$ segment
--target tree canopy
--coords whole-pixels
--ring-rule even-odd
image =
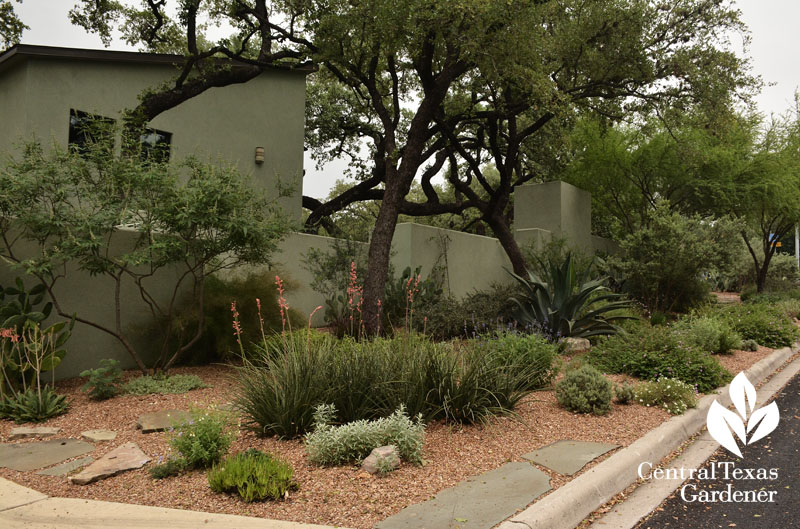
[[[699,105],[726,105],[738,96],[744,97],[758,83],[747,75],[747,63],[732,51],[727,35],[747,33],[732,2],[716,0],[647,1],[512,0],[507,2],[411,0],[287,0],[271,2],[264,0],[143,0],[137,9],[112,0],[82,0],[71,13],[72,21],[108,39],[113,28],[120,28],[128,41],[153,51],[184,50],[184,67],[171,84],[148,91],[130,115],[141,123],[210,88],[245,82],[271,68],[320,67],[309,89],[308,146],[319,159],[351,155],[357,183],[324,203],[316,202],[307,222],[311,225],[358,200],[381,200],[370,242],[369,269],[365,285],[365,323],[377,322],[377,301],[383,293],[392,236],[399,215],[457,214],[476,207],[509,254],[516,270],[524,266],[504,214],[514,187],[543,176],[543,169],[557,161],[563,126],[577,113],[591,112],[619,120],[641,111],[682,112]],[[456,191],[451,198],[441,196],[431,182],[442,174]],[[425,200],[407,200],[413,181],[419,181]],[[231,29],[225,38],[210,39],[210,26]],[[500,175],[494,184],[483,173],[490,163]],[[485,196],[474,192],[473,182],[477,182]]]

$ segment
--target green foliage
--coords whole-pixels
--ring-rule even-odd
[[[685,216],[671,211],[663,203],[647,216],[648,224],[627,236],[621,243],[625,257],[611,260],[626,279],[624,289],[645,304],[649,309],[667,312],[688,310],[707,300],[709,288],[702,275],[711,269],[723,269],[731,265],[735,246],[729,243],[738,236],[738,229],[734,223],[720,219],[704,219],[698,216]]]
[[[328,252],[312,247],[303,257],[303,265],[314,277],[310,287],[325,298],[325,315],[327,323],[333,327],[338,336],[346,335],[353,326],[351,317],[360,298],[360,293],[353,291],[358,288],[357,277],[365,278],[367,271],[366,265],[367,259],[365,244],[349,239],[335,239]]]
[[[165,462],[156,464],[149,467],[148,471],[151,477],[156,480],[164,479],[170,477],[176,476],[182,473],[187,467],[186,461],[181,458],[169,457]],[[161,461],[164,458],[160,458]]]
[[[707,352],[718,354],[730,354],[733,350],[741,347],[742,339],[725,319],[711,316],[701,316],[697,317],[689,317],[682,320],[675,326],[675,331],[685,333],[686,339],[689,343]]]
[[[135,378],[126,383],[123,388],[126,393],[138,395],[157,394],[178,394],[185,393],[191,390],[208,387],[203,382],[201,378],[196,375],[166,375],[161,374],[152,376],[148,375]]]
[[[63,272],[76,269],[109,282],[114,288],[129,282],[135,286],[156,321],[163,321],[160,348],[153,368],[167,370],[198,337],[198,330],[172,326],[178,307],[178,292],[193,292],[198,297],[189,305],[193,311],[203,308],[201,285],[207,275],[243,263],[266,263],[289,224],[272,204],[232,168],[205,165],[192,158],[176,163],[147,161],[123,148],[121,155],[99,142],[87,145],[87,152],[77,153],[57,146],[47,149],[36,143],[27,144],[21,157],[0,170],[0,233],[5,234],[2,254],[14,267],[40,280],[50,289]],[[91,322],[120,341],[142,370],[146,368],[126,333],[117,326]],[[177,279],[166,292],[154,292],[154,284],[146,279],[168,267],[179,267],[185,274],[174,272]],[[121,298],[110,298],[109,314],[121,311]],[[20,243],[33,248],[24,260],[18,253]]]
[[[444,296],[433,304],[415,307],[415,322],[418,329],[423,328],[426,335],[438,340],[445,340],[453,338],[473,338],[481,334],[505,330],[516,325],[513,315],[516,304],[509,299],[519,290],[514,284],[505,284],[495,283],[486,289],[472,292],[459,301],[450,296]]]
[[[187,468],[206,468],[218,461],[227,450],[235,438],[235,434],[230,427],[230,419],[222,412],[203,410],[194,410],[189,421],[177,425],[171,432],[170,445],[177,452]]]
[[[731,374],[709,353],[687,342],[681,333],[677,333],[669,326],[657,326],[641,325],[624,334],[613,336],[601,341],[593,347],[586,357],[591,363],[606,372],[628,374],[646,380],[656,380],[660,378],[675,378],[697,387],[698,391],[706,393],[727,383],[731,378]]]
[[[621,385],[615,385],[614,390],[616,401],[620,404],[629,404],[634,400],[635,396],[635,388],[631,385],[626,383]]]
[[[213,466],[208,475],[209,486],[214,492],[223,493],[236,493],[246,502],[285,499],[290,491],[298,487],[293,477],[293,469],[290,463],[258,450],[251,449],[243,453],[239,453],[228,457]]]
[[[192,350],[192,359],[202,358],[208,360],[229,359],[233,351],[238,355],[239,348],[231,326],[231,304],[235,302],[242,328],[240,339],[247,349],[249,343],[261,340],[260,330],[263,323],[263,331],[268,334],[281,331],[283,327],[280,313],[274,271],[251,272],[245,276],[226,279],[214,276],[208,278],[205,285],[204,332],[200,342]],[[303,318],[296,310],[289,310],[289,324],[299,327],[303,324]],[[258,305],[256,299],[260,302],[260,319]]]
[[[11,0],[2,0],[0,3],[0,51],[4,51],[5,49],[18,43],[22,35],[23,31],[30,28],[24,24],[22,22],[15,13]],[[21,0],[15,0],[18,2]]]
[[[783,312],[779,307],[763,304],[747,303],[729,305],[720,309],[720,313],[732,327],[742,338],[755,340],[758,344],[773,348],[777,348],[792,345],[800,335],[794,321]]]
[[[604,415],[610,411],[610,405],[613,394],[612,383],[598,371],[589,365],[584,365],[577,369],[566,372],[563,379],[556,384],[555,392],[556,398],[560,405],[570,411],[580,413],[591,413],[595,415]]]
[[[649,381],[638,385],[635,392],[636,401],[641,404],[647,406],[654,406],[661,407],[673,415],[679,415],[685,412],[689,408],[695,408],[698,400],[694,387],[679,380],[662,377],[655,381]]]
[[[414,420],[410,419],[402,406],[388,417],[371,421],[363,420],[356,421],[337,426],[331,424],[336,416],[335,405],[321,405],[315,408],[314,419],[314,430],[305,437],[305,446],[310,462],[320,465],[337,465],[353,462],[359,462],[369,455],[372,450],[381,446],[394,445],[402,459],[419,465],[422,460],[422,449],[424,442],[425,428],[421,415]]]
[[[536,337],[505,337],[466,341],[458,347],[445,343],[434,343],[417,335],[400,335],[368,341],[343,340],[338,343],[331,335],[312,340],[312,334],[298,333],[292,336],[270,339],[268,346],[239,368],[237,406],[247,418],[247,425],[260,433],[292,438],[309,430],[313,424],[313,408],[321,404],[332,403],[337,411],[337,421],[342,423],[388,416],[402,404],[413,417],[421,413],[426,421],[440,418],[455,422],[473,422],[483,420],[496,413],[508,413],[531,391],[549,383],[554,373],[555,347]]]
[[[742,350],[752,352],[758,351],[759,343],[752,339],[747,339],[742,341]]]
[[[518,305],[515,315],[517,322],[523,326],[538,326],[545,333],[552,337],[586,337],[613,334],[619,331],[613,323],[631,318],[628,314],[619,314],[632,305],[617,294],[609,292],[601,280],[589,280],[589,267],[579,274],[576,270],[572,255],[568,253],[563,262],[549,261],[546,265],[547,275],[541,278],[530,271],[527,279],[511,273],[522,287],[522,295],[511,299]]]
[[[118,394],[122,390],[119,386],[122,380],[122,370],[118,361],[114,359],[102,359],[100,362],[100,367],[96,369],[86,370],[80,373],[81,377],[89,377],[89,380],[80,388],[84,391],[89,391],[90,398],[97,400],[104,400],[112,397]]]
[[[425,315],[421,319],[418,313],[424,308],[431,307],[435,308],[443,296],[442,286],[430,276],[421,280],[421,267],[417,267],[413,272],[410,267],[406,267],[400,277],[387,282],[384,297],[382,301],[382,312],[384,323],[384,328],[388,330],[398,326],[402,323],[404,328],[411,328],[421,331],[426,327]]]
[[[49,301],[40,307],[47,292],[43,284],[38,284],[27,291],[21,278],[17,277],[13,287],[0,287],[0,330],[3,334],[2,347],[0,351],[0,370],[3,374],[3,378],[0,382],[0,394],[20,388],[24,389],[37,381],[42,373],[54,370],[61,362],[66,354],[65,343],[69,339],[74,323],[58,322],[42,330],[41,323],[50,316],[53,304]]]
[[[17,423],[34,422],[41,422],[53,417],[66,413],[70,405],[64,395],[59,395],[47,385],[38,390],[32,387],[25,390],[0,396],[0,418],[13,420]]]

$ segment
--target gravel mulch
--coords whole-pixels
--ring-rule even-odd
[[[237,451],[255,448],[281,455],[292,463],[300,489],[284,501],[248,504],[228,495],[215,494],[209,489],[205,472],[195,471],[173,478],[155,481],[148,475],[147,467],[85,486],[72,485],[63,477],[42,476],[0,468],[0,476],[53,496],[92,499],[251,516],[364,529],[412,504],[423,501],[469,477],[494,469],[509,461],[522,461],[521,455],[563,439],[604,442],[627,446],[671,417],[666,411],[642,406],[613,404],[611,413],[602,417],[576,415],[557,406],[553,391],[541,391],[531,395],[521,403],[516,416],[497,418],[484,425],[458,426],[434,423],[427,427],[424,466],[405,464],[385,478],[374,477],[353,466],[321,468],[308,464],[301,440],[280,441],[272,438],[259,438],[250,432],[242,432],[230,450]],[[166,434],[143,434],[135,428],[137,418],[143,413],[172,408],[182,409],[230,402],[234,370],[221,366],[174,369],[175,373],[196,374],[213,387],[197,390],[181,395],[120,396],[103,402],[90,401],[79,389],[83,381],[74,379],[56,383],[58,391],[67,395],[72,405],[69,413],[42,424],[61,428],[61,437],[80,438],[80,431],[101,428],[116,430],[119,434],[114,441],[96,444],[95,459],[125,442],[134,441],[155,460],[169,452]],[[756,352],[738,352],[719,358],[734,375],[769,354],[770,349],[761,348]],[[553,489],[572,479],[539,467],[551,476]],[[0,440],[6,441],[14,423],[0,420]],[[586,467],[584,471],[611,454],[607,454]],[[138,373],[127,372],[126,378],[136,377]]]

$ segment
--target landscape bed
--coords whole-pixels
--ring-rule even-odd
[[[399,469],[382,478],[367,474],[357,466],[319,467],[309,463],[301,439],[281,440],[259,437],[243,429],[228,453],[255,448],[284,457],[293,465],[299,488],[282,501],[247,503],[234,496],[212,492],[208,486],[207,471],[194,470],[175,477],[155,481],[146,469],[168,454],[167,436],[161,432],[144,434],[136,428],[137,418],[145,413],[169,409],[220,406],[230,402],[232,368],[223,366],[174,369],[174,373],[199,375],[209,387],[175,395],[122,395],[106,401],[92,401],[80,389],[83,379],[72,379],[56,383],[57,390],[68,396],[72,406],[66,415],[53,418],[41,424],[60,428],[59,438],[80,438],[82,431],[103,428],[118,431],[115,441],[97,444],[92,456],[96,459],[123,443],[134,441],[154,460],[143,468],[84,486],[70,484],[66,478],[46,476],[0,468],[0,476],[52,496],[92,499],[250,516],[364,529],[412,504],[423,502],[442,490],[468,478],[499,467],[509,461],[523,461],[521,455],[563,439],[612,443],[625,447],[671,417],[665,410],[650,407],[612,403],[612,411],[604,416],[574,414],[558,406],[553,390],[537,391],[525,398],[513,416],[493,418],[483,425],[461,426],[435,421],[427,426],[423,467],[403,463]],[[756,352],[736,351],[732,354],[715,357],[733,374],[746,369],[773,350],[760,346]],[[551,478],[551,487],[555,489],[577,476],[563,476],[539,465]],[[6,442],[14,425],[11,421],[0,421],[0,440]],[[611,452],[586,465],[582,472],[609,456]],[[624,376],[609,375],[615,381],[634,380]],[[126,381],[139,375],[135,372],[125,372]]]

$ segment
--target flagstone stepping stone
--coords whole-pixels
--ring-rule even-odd
[[[4,467],[19,471],[30,471],[50,466],[78,456],[84,455],[94,450],[94,445],[83,441],[72,439],[54,439],[45,441],[19,444],[0,444],[0,467]]]
[[[99,442],[110,441],[115,439],[118,434],[114,431],[102,429],[95,429],[81,432],[82,437],[87,440],[93,442]]]
[[[129,470],[137,469],[145,465],[150,459],[138,446],[136,443],[128,442],[116,448],[77,474],[69,477],[70,482],[74,484],[83,485],[91,483],[98,480],[107,478]]]
[[[56,435],[61,429],[57,427],[18,427],[12,429],[9,436],[9,440],[15,440],[33,437],[50,437]]]
[[[40,475],[59,476],[64,476],[93,462],[95,460],[90,456],[86,457],[69,462],[60,464],[50,468],[36,472]]]
[[[139,418],[137,424],[137,428],[141,429],[143,433],[147,433],[163,431],[180,423],[188,421],[192,416],[188,411],[173,409],[143,414]]]
[[[548,475],[527,463],[515,462],[506,464],[499,468],[469,479],[442,491],[430,500],[409,507],[377,524],[374,529],[434,529],[449,528],[470,529],[490,529],[529,504],[537,497],[550,489],[550,479]]]
[[[607,452],[619,447],[619,445],[604,443],[563,440],[551,444],[540,449],[521,456],[525,459],[553,470],[561,475],[572,475],[578,472],[588,463]]]

